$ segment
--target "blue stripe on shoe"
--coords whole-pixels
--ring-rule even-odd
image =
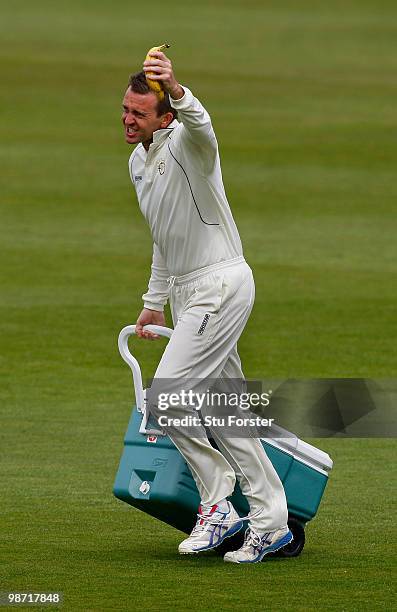
[[[275,552],[282,548],[288,544],[293,540],[293,536],[291,531],[288,531],[288,533],[280,539],[275,542],[261,551],[258,555],[254,560],[244,561],[239,561],[240,564],[245,563],[253,563],[261,561],[264,557],[266,555],[272,552]]]
[[[232,526],[232,527],[223,534],[215,544],[213,543],[214,531],[211,535],[211,541],[209,545],[203,548],[197,548],[196,547],[195,552],[199,552],[212,549],[215,548],[223,542],[226,538],[230,537],[242,529],[244,523],[241,521]]]

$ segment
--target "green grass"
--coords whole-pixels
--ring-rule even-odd
[[[392,542],[396,542],[392,521],[394,440],[321,440],[316,443],[332,455],[335,466],[317,519],[307,527],[308,542],[300,559],[276,560],[250,568],[230,567],[213,555],[188,560],[175,554],[180,534],[112,498],[112,487],[132,400],[131,376],[117,353],[117,331],[137,317],[148,278],[151,254],[150,234],[139,212],[127,172],[128,147],[124,144],[120,121],[121,98],[129,73],[138,69],[148,47],[169,40],[177,76],[201,98],[212,115],[220,145],[226,188],[257,285],[257,302],[239,348],[248,377],[396,377],[396,216],[393,206],[396,196],[396,6],[388,1],[282,2],[155,2],[137,7],[129,2],[17,0],[0,6],[2,131],[0,161],[2,279],[0,297],[1,335],[1,502],[0,589],[63,590],[66,610],[130,610],[140,607],[152,610],[391,610]],[[150,376],[164,344],[139,344],[144,376]]]

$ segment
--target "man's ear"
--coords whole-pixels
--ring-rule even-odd
[[[167,127],[171,123],[173,119],[173,115],[171,112],[167,112],[163,117],[162,122],[161,120],[160,128],[163,129]]]

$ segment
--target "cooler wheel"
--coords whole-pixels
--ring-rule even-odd
[[[291,543],[287,545],[280,550],[268,556],[273,556],[282,557],[286,558],[299,556],[303,549],[305,544],[305,532],[304,525],[294,517],[289,517],[288,524],[289,528],[293,535],[293,539]]]

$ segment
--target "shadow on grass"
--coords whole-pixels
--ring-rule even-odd
[[[79,558],[94,561],[112,563],[123,563],[128,562],[137,563],[144,565],[162,563],[170,563],[178,566],[182,564],[187,567],[202,568],[216,566],[223,563],[223,555],[215,550],[206,551],[199,554],[187,555],[180,555],[172,545],[166,548],[160,548],[154,544],[138,547],[135,542],[130,545],[92,550],[86,550],[79,551]],[[272,566],[282,564],[291,564],[295,565],[304,563],[306,554],[301,557],[291,558],[266,557],[262,563],[272,564]],[[320,557],[324,557],[320,550],[318,555],[309,555],[310,563],[317,563]],[[234,565],[229,563],[228,566]]]

